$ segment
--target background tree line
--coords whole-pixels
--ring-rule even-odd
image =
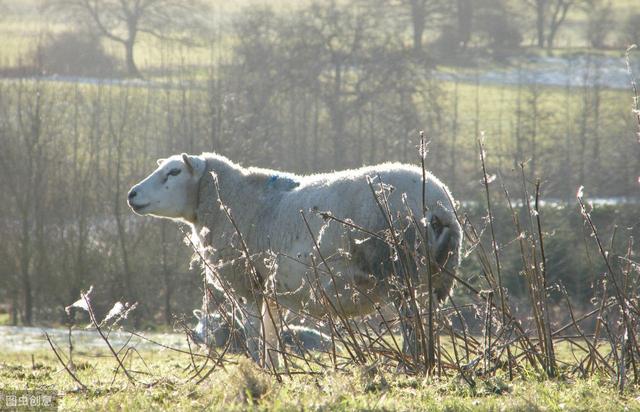
[[[489,85],[455,74],[445,78],[433,71],[437,64],[465,53],[501,56],[524,41],[511,3],[494,0],[445,2],[436,0],[356,0],[341,2],[319,2],[287,11],[255,6],[238,13],[210,36],[207,65],[191,66],[180,57],[193,46],[180,46],[180,53],[167,52],[161,64],[144,74],[148,81],[51,82],[46,79],[13,79],[0,81],[0,192],[5,200],[0,220],[0,302],[7,302],[13,324],[61,320],[63,307],[94,283],[99,302],[140,301],[136,323],[170,323],[173,314],[190,313],[200,295],[198,270],[188,270],[190,252],[175,224],[134,216],[125,203],[128,188],[155,167],[155,159],[174,153],[216,151],[244,164],[311,173],[389,161],[416,162],[418,130],[425,130],[430,139],[427,167],[449,184],[457,198],[464,201],[470,217],[482,223],[486,212],[474,202],[482,197],[477,138],[485,130],[492,173],[501,172],[493,191],[500,196],[500,183],[521,197],[520,163],[524,163],[526,186],[542,177],[545,198],[567,201],[566,206],[553,203],[545,214],[551,239],[550,268],[586,306],[599,269],[589,258],[591,252],[573,202],[577,186],[586,185],[588,195],[603,197],[637,196],[640,151],[635,138],[628,93],[606,89],[596,80],[602,73],[597,59],[590,63],[585,86],[548,87],[526,79],[514,85]],[[583,3],[552,0],[529,2],[541,23],[541,47],[553,47],[554,37],[570,9]],[[594,215],[605,231],[617,224],[624,233],[638,235],[637,204],[598,208]],[[503,199],[499,199],[499,234],[507,267],[519,257],[511,251],[516,235]],[[511,273],[505,279],[514,299],[519,299],[519,273]],[[126,70],[131,77],[140,75],[138,66],[127,59]],[[462,272],[472,277],[478,266],[468,260]],[[459,70],[473,76],[474,68]],[[181,29],[171,28],[168,37]]]

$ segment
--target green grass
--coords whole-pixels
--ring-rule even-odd
[[[38,0],[5,0],[0,5],[0,67],[16,67],[30,64],[40,40],[46,40],[47,36],[65,31],[78,30],[78,26],[65,24],[42,11],[42,2]],[[136,48],[136,62],[141,70],[156,68],[166,64],[205,65],[210,63],[212,54],[209,47],[187,47],[175,42],[162,42],[152,36],[140,33]],[[211,7],[207,19],[213,24],[217,19],[224,20],[246,7],[268,5],[277,10],[298,7],[306,3],[298,0],[243,0],[231,2],[222,2],[214,0],[203,0]],[[104,39],[103,44],[108,53],[123,61],[124,51],[119,43]],[[216,38],[216,42],[219,47],[222,39]],[[204,44],[209,42],[203,38]]]
[[[50,34],[79,28],[63,24],[41,10],[41,2],[36,0],[5,0],[0,7],[0,67],[13,67],[29,63],[28,59],[34,55],[39,39],[44,39]],[[159,67],[168,62],[179,62],[188,65],[205,65],[210,62],[212,53],[208,47],[184,47],[178,44],[161,44],[157,39],[141,33],[136,48],[136,59],[139,67],[142,71]],[[573,7],[569,14],[564,25],[560,28],[556,41],[556,52],[562,53],[570,50],[589,51],[585,38],[588,10],[578,7]],[[257,7],[268,5],[277,10],[288,10],[303,6],[312,1],[280,0],[243,0],[232,2],[223,2],[208,0],[210,11],[207,19],[212,22],[218,20],[225,21],[235,14],[247,7]],[[615,41],[619,36],[620,27],[624,24],[625,19],[636,9],[637,3],[632,0],[617,0],[612,2],[612,18],[614,23],[609,38]],[[104,40],[104,46],[110,54],[122,60],[124,51],[120,45],[109,40]],[[521,0],[511,0],[512,8],[520,14],[533,15],[533,9],[522,5]],[[220,53],[219,48],[225,48],[231,37],[227,31],[216,37],[216,56]],[[535,36],[532,28],[523,31],[524,39],[523,45],[528,45]],[[533,26],[533,21],[528,22]]]
[[[50,351],[39,351],[35,353],[15,353],[4,356],[0,362],[0,387],[7,389],[53,389],[59,391],[61,410],[158,410],[162,409],[263,410],[532,410],[640,410],[640,392],[633,390],[620,395],[609,380],[596,377],[586,380],[564,380],[544,381],[536,379],[508,381],[503,376],[477,381],[477,388],[471,389],[462,381],[454,377],[435,378],[409,377],[374,367],[351,367],[345,372],[326,371],[316,376],[300,375],[278,382],[248,361],[240,359],[217,370],[200,384],[187,380],[192,373],[190,356],[167,351],[141,352],[144,363],[136,356],[126,362],[128,369],[143,372],[135,375],[144,383],[130,384],[120,372],[113,383],[115,360],[104,352],[74,354],[74,361],[79,379],[89,388],[85,391],[78,390],[78,386],[63,369]]]
[[[483,130],[492,141],[489,147],[496,151],[507,153],[513,153],[517,95],[520,94],[523,114],[523,122],[527,122],[532,109],[527,103],[531,97],[531,88],[524,85],[519,92],[517,87],[485,84],[478,87],[467,82],[458,84],[459,135],[464,143],[461,150],[475,152],[477,131]],[[136,61],[146,77],[161,81],[165,80],[157,69],[167,65],[175,77],[180,72],[179,67],[184,64],[189,78],[207,79],[209,68],[220,58],[225,61],[234,40],[229,32],[220,35],[212,49],[208,46],[200,47],[187,47],[174,43],[163,43],[156,39],[142,34],[136,49]],[[23,1],[11,0],[6,2],[9,12],[0,22],[0,67],[10,67],[25,63],[24,59],[34,53],[38,38],[47,34],[66,30],[70,28],[54,22],[38,11],[38,2],[31,0]],[[557,137],[569,133],[576,134],[564,125],[577,123],[582,105],[583,95],[579,88],[567,90],[561,87],[540,87],[538,135],[555,137],[542,142],[538,148],[542,152],[557,144]],[[628,90],[603,90],[601,98],[601,130],[612,130],[616,127],[605,123],[619,123],[620,114],[628,112],[630,99]],[[246,6],[264,4],[264,0],[243,0],[232,4],[211,2],[213,12],[222,19]],[[578,36],[577,32],[586,22],[586,13],[577,7],[568,18],[566,31],[559,34]],[[447,113],[452,113],[454,83],[445,81],[436,81],[447,93],[439,102]],[[628,0],[613,2],[613,10],[617,20],[627,15],[634,2]],[[124,58],[122,46],[104,39],[105,49],[122,63]],[[439,67],[440,72],[452,71],[473,78],[474,71],[468,69],[447,67]],[[293,0],[276,0],[274,7],[279,8],[291,4]],[[486,64],[479,70],[500,69],[496,65]],[[561,54],[570,52],[563,46],[555,52]],[[583,47],[573,41],[574,47]],[[479,103],[476,111],[476,95]],[[475,118],[479,123],[476,129]]]

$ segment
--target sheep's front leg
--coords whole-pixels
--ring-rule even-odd
[[[243,326],[245,333],[247,355],[255,362],[259,364],[260,362],[260,350],[261,330],[260,326],[261,322],[261,316],[259,310],[260,306],[255,303],[249,303],[244,307],[246,316],[245,314],[243,321]]]
[[[263,342],[262,349],[262,354],[261,358],[263,367],[272,367],[275,371],[279,366],[280,341],[278,337],[278,328],[280,324],[280,316],[277,304],[273,298],[266,297],[263,299],[261,312],[262,318],[262,338]]]

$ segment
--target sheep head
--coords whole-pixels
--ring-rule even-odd
[[[206,162],[202,157],[183,154],[157,160],[158,167],[147,177],[132,187],[128,194],[128,204],[136,214],[146,215],[183,221],[190,223],[194,222],[198,198],[199,182],[205,171]]]

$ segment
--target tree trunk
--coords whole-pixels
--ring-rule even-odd
[[[474,9],[473,2],[472,0],[457,0],[457,22],[458,30],[457,30],[460,42],[461,49],[465,50],[471,38]]]
[[[458,90],[459,82],[456,78],[454,90],[453,104],[452,135],[452,139],[450,147],[450,162],[449,183],[449,187],[454,194],[456,190],[457,179],[457,175],[456,171],[458,166],[456,156],[456,149],[459,125],[458,122],[458,112],[459,106],[458,102],[459,96],[459,92]]]
[[[333,129],[332,133],[333,137],[334,159],[334,167],[337,169],[344,167],[344,142],[345,138],[344,131],[344,114],[339,104],[336,103],[333,107],[330,108],[330,113]]]
[[[565,117],[567,120],[566,125],[564,154],[565,160],[562,165],[561,171],[562,171],[564,177],[564,185],[565,201],[568,205],[573,199],[575,189],[573,165],[573,154],[575,150],[572,135],[572,131],[571,122],[575,120],[572,117],[572,113],[571,104],[573,93],[569,82],[568,81],[565,90]]]
[[[544,36],[545,28],[545,9],[547,0],[536,0],[536,20],[537,40],[537,44],[539,48],[544,48],[545,44],[545,34]]]
[[[413,28],[413,45],[414,51],[418,52],[422,50],[422,43],[423,35],[425,30],[426,22],[425,7],[424,0],[411,0],[411,16]]]
[[[514,169],[518,169],[520,162],[523,162],[522,155],[522,98],[522,80],[520,74],[520,68],[518,68],[519,75],[518,76],[518,80],[516,100],[515,139],[515,154],[513,158],[514,162]]]
[[[13,295],[12,293],[11,314],[11,326],[17,326],[18,324],[18,307],[19,305],[17,295],[18,297],[18,293],[15,289]]]
[[[28,212],[23,212],[22,227],[22,247],[20,264],[21,272],[21,278],[23,298],[23,324],[27,325],[31,325],[32,321],[32,292],[29,267],[31,259],[29,219]]]
[[[537,84],[534,83],[530,102],[531,104],[529,112],[531,113],[531,135],[530,150],[531,154],[530,163],[531,175],[534,179],[537,175],[538,164],[537,149],[537,142],[539,111],[539,90]]]
[[[31,285],[30,278],[28,273],[23,273],[23,293],[24,305],[23,324],[28,326],[32,325],[33,313],[33,307],[32,290]]]
[[[479,139],[481,131],[480,126],[480,88],[479,73],[477,68],[475,74],[475,99],[474,122],[474,139]],[[474,165],[473,170],[479,170],[479,156],[474,156]]]
[[[584,83],[582,90],[583,94],[582,111],[580,115],[579,128],[579,132],[578,159],[579,163],[578,184],[582,185],[586,184],[585,180],[587,164],[588,162],[586,158],[586,150],[588,135],[590,128],[589,128],[591,101],[590,88],[588,85],[591,80],[588,76],[589,70],[583,79]]]
[[[345,137],[344,133],[345,125],[345,114],[342,105],[341,91],[342,81],[342,67],[341,63],[337,62],[334,67],[334,88],[332,96],[329,97],[328,105],[332,127],[334,158],[334,167],[338,169],[344,167],[344,141]]]
[[[317,93],[314,97],[313,137],[313,150],[311,150],[312,154],[312,159],[311,167],[313,168],[317,167],[318,163],[318,153],[320,149],[319,142],[320,111],[319,104],[319,99]]]
[[[602,170],[600,164],[600,144],[599,137],[601,106],[601,98],[600,71],[599,64],[595,66],[596,76],[593,88],[593,116],[592,137],[593,141],[590,171],[593,175],[587,178],[591,185],[595,187],[601,183],[600,178],[600,173],[595,173],[593,172]]]
[[[134,58],[134,51],[135,39],[130,39],[124,43],[126,53],[126,57],[127,75],[130,77],[138,78],[142,78],[142,77],[136,65]]]
[[[554,42],[558,27],[559,26],[555,26],[551,28],[547,37],[547,49],[551,50],[552,49],[553,49]]]
[[[558,0],[555,4],[556,7],[552,15],[551,20],[549,24],[549,32],[547,36],[547,48],[552,50],[555,38],[559,28],[562,25],[566,18],[568,11],[572,4],[572,2],[568,1]]]
[[[370,146],[369,159],[369,163],[373,165],[376,161],[377,147],[377,138],[375,126],[375,104],[372,100],[370,103],[369,128]]]

